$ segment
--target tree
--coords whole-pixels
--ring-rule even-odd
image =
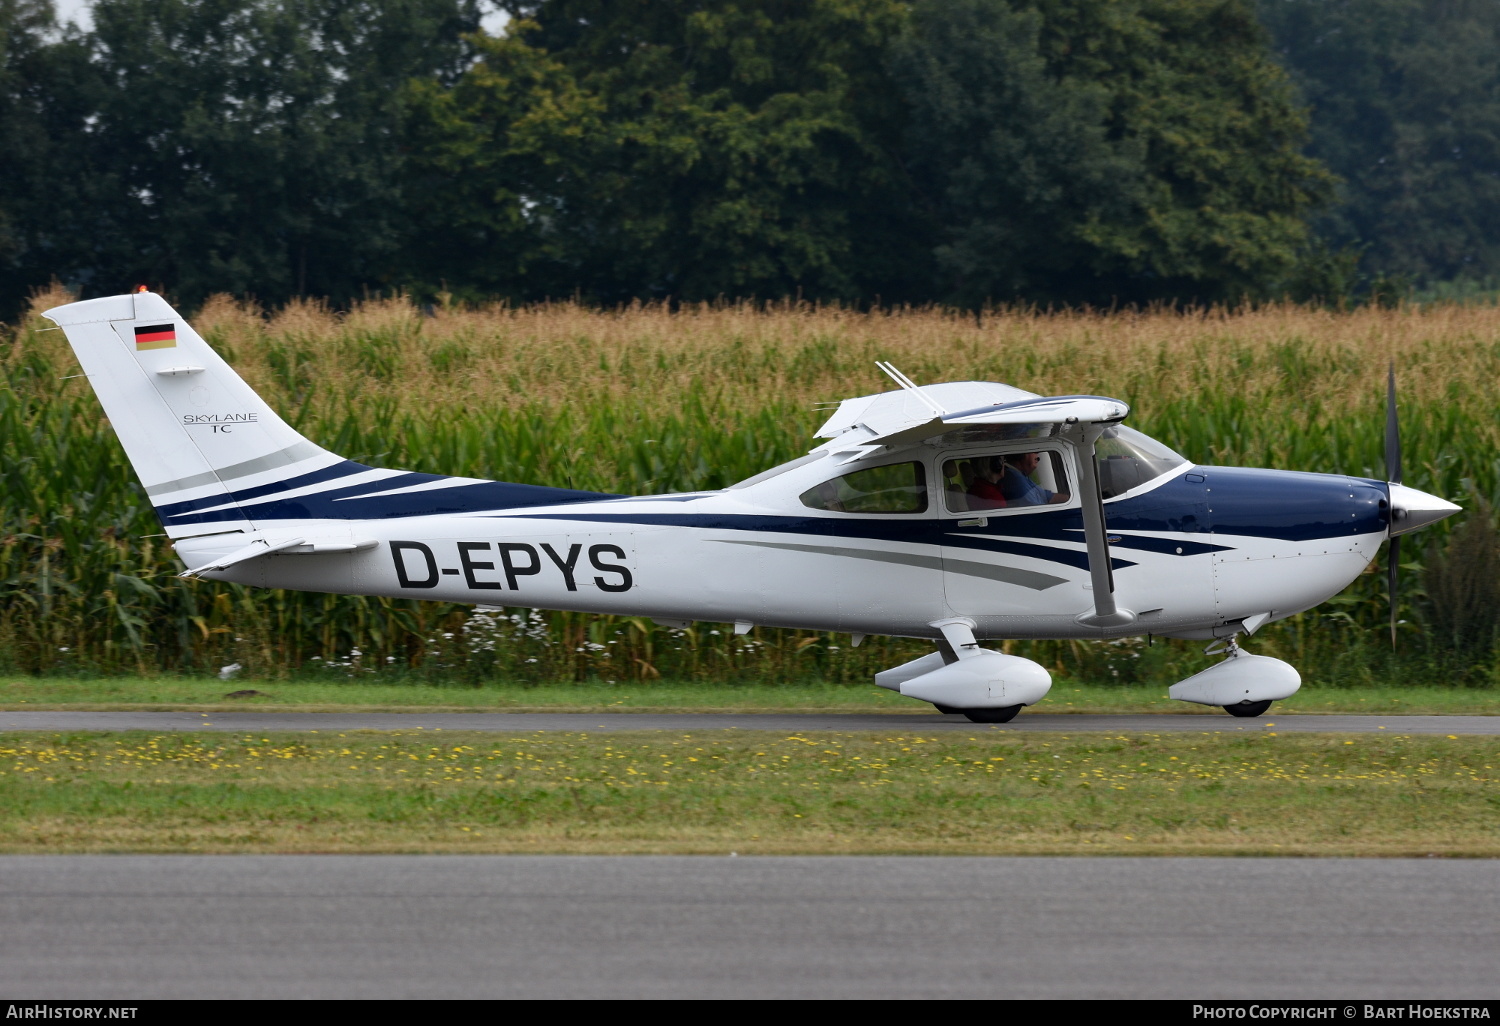
[[[1142,202],[1145,183],[1144,148],[1134,137],[1110,138],[1107,128],[1110,94],[1099,82],[1054,75],[1038,47],[1043,21],[1040,11],[991,0],[934,0],[917,8],[911,31],[893,46],[892,67],[911,112],[904,150],[922,208],[942,232],[934,252],[937,287],[952,301],[971,306],[993,299],[1055,299],[1066,278],[1086,275],[1101,257],[1097,237],[1134,216]]]
[[[1359,248],[1366,276],[1401,277],[1414,284],[1500,277],[1500,7],[1488,0],[1261,0],[1259,13],[1274,39],[1275,49],[1313,110],[1311,154],[1345,179],[1337,204],[1315,227],[1331,246]]]
[[[916,7],[911,33],[895,47],[893,68],[910,109],[907,154],[921,194],[943,234],[935,256],[946,295],[964,304],[994,299],[1101,303],[1163,299],[1231,300],[1269,294],[1295,270],[1306,247],[1305,215],[1327,196],[1331,180],[1317,163],[1298,154],[1306,124],[1284,77],[1271,61],[1250,9],[1238,0],[1129,0],[1109,4],[1093,0],[930,0]]]
[[[423,162],[429,172],[441,168],[460,225],[490,224],[484,231],[525,240],[523,252],[544,254],[548,287],[612,302],[639,295],[691,300],[728,296],[861,298],[905,287],[910,277],[903,253],[921,256],[895,156],[902,114],[883,68],[885,44],[901,25],[905,9],[893,0],[542,0],[508,5],[515,20],[505,40],[485,45],[485,60],[467,74],[450,99],[430,98],[428,126],[447,138]],[[536,295],[536,282],[513,278],[507,291]],[[484,196],[496,197],[505,214],[482,210]],[[464,184],[477,174],[486,185]]]
[[[432,79],[412,83],[409,92],[404,177],[410,228],[401,260],[407,286],[422,296],[443,291],[468,301],[502,297],[518,301],[571,294],[581,288],[574,249],[583,240],[569,239],[559,225],[578,218],[577,204],[590,190],[590,173],[602,132],[603,103],[580,88],[571,73],[549,55],[509,35],[477,39],[480,59],[452,88]]]
[[[478,26],[472,0],[96,0],[93,62],[109,86],[90,131],[97,166],[120,186],[118,202],[98,211],[97,287],[104,292],[142,283],[158,284],[189,304],[221,289],[277,301],[303,293],[345,299],[395,279],[394,257],[405,227],[399,186],[401,103],[407,81],[416,76],[455,76],[465,63],[461,34]]]
[[[98,83],[89,65],[86,41],[76,32],[58,30],[51,0],[0,0],[0,165],[0,316],[14,316],[29,291],[86,263],[88,220],[86,212],[106,185],[95,173],[84,137]]]
[[[35,64],[43,33],[54,25],[52,5],[44,0],[0,0],[0,147],[7,156],[0,166],[0,231],[0,265],[15,273],[26,245],[24,221],[31,212],[26,201],[31,198],[35,164],[45,151],[45,136],[40,116],[26,95],[29,66]]]

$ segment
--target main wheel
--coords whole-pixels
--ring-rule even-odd
[[[960,714],[964,711],[951,706],[933,703],[935,708],[941,713],[945,715],[955,715]]]
[[[1018,704],[1010,707],[970,709],[962,710],[963,714],[972,722],[981,723],[1006,723],[1014,719],[1024,706]]]
[[[1246,718],[1258,717],[1267,711],[1272,703],[1271,699],[1258,702],[1244,702],[1234,705],[1228,705],[1223,707],[1231,716]]]

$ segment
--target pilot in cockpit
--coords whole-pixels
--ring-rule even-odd
[[[1000,490],[1008,504],[1015,506],[1054,504],[1068,501],[1070,495],[1047,490],[1032,480],[1040,461],[1040,454],[1035,452],[1008,455],[1004,459],[1004,470],[999,482]]]

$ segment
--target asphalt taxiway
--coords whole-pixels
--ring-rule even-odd
[[[206,713],[114,711],[35,711],[0,711],[0,731],[231,731],[465,730],[510,733],[540,731],[603,732],[644,730],[673,732],[735,729],[786,732],[813,731],[954,732],[974,731],[1083,733],[1094,732],[1145,734],[1187,732],[1213,733],[1292,732],[1500,735],[1500,716],[1267,715],[1254,719],[1239,719],[1223,714],[1088,715],[1023,713],[1007,725],[974,724],[959,715],[738,713],[728,714],[584,713],[308,713],[229,711]]]
[[[1495,952],[1500,950],[1500,861],[1194,858],[742,857],[711,856],[0,856],[0,993],[13,1000],[111,998],[812,998],[1134,997],[1189,998],[1447,999],[1496,998]]]

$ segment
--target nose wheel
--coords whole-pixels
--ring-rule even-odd
[[[1251,718],[1258,717],[1267,711],[1272,703],[1271,699],[1257,702],[1242,702],[1237,704],[1222,706],[1232,716],[1243,718]]]

